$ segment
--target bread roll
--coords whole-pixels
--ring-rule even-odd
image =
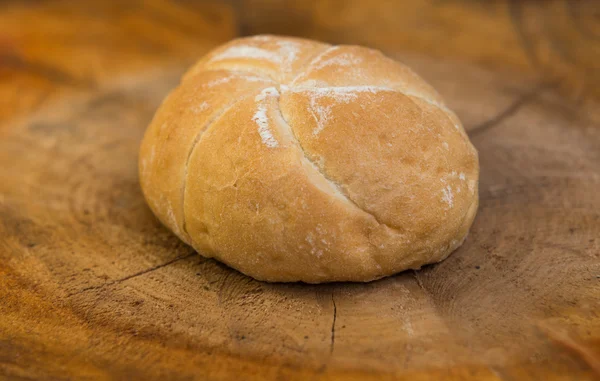
[[[309,40],[271,36],[239,38],[213,50],[192,67],[160,106],[142,141],[139,164],[141,185],[148,204],[162,223],[203,256],[215,258],[258,280],[292,282],[368,281],[442,260],[463,243],[478,208],[478,156],[456,115],[446,107],[436,91],[407,67],[369,48],[342,45],[334,46]]]

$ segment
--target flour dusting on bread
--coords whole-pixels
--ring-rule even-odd
[[[266,82],[266,78],[252,75],[231,75],[229,76],[220,78],[206,83],[206,87],[210,88],[219,85],[226,83],[228,83],[235,79],[240,79],[251,82]]]
[[[349,67],[353,65],[357,65],[363,62],[363,59],[349,52],[345,52],[336,56],[324,59],[320,59],[314,66],[314,70],[318,70],[328,66]]]
[[[447,203],[450,208],[453,206],[454,195],[453,194],[452,189],[450,185],[449,185],[442,189],[443,197],[442,195],[442,200],[446,203]]]
[[[260,59],[269,61],[276,64],[280,65],[283,70],[287,71],[291,70],[291,64],[295,61],[300,50],[300,46],[299,43],[292,41],[277,41],[276,46],[279,48],[276,50],[272,50],[261,47],[249,45],[235,45],[228,48],[222,52],[211,58],[210,62],[214,62],[229,59]]]
[[[269,124],[269,119],[267,115],[267,107],[263,104],[259,104],[258,108],[254,115],[252,119],[259,126],[258,131],[262,141],[266,146],[272,148],[280,146],[277,140],[276,140],[271,131]],[[261,91],[261,93],[255,97],[255,101],[259,102],[264,102],[267,97],[272,96],[279,96],[279,92],[274,87],[270,87]]]
[[[297,92],[305,92],[309,94],[310,100],[309,104],[310,110],[317,123],[317,127],[313,131],[313,136],[318,136],[326,126],[331,117],[333,107],[340,104],[347,104],[354,100],[358,99],[358,93],[367,92],[374,94],[380,91],[394,91],[394,90],[376,86],[341,86],[339,87],[318,87],[314,88],[300,87],[293,88],[292,91]]]

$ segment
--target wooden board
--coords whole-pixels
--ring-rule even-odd
[[[8,3],[0,14],[0,25],[10,25],[2,55],[0,93],[5,95],[0,116],[0,379],[316,379],[505,380],[522,379],[591,380],[600,378],[600,134],[594,110],[598,104],[590,94],[584,105],[571,102],[552,78],[531,70],[510,71],[454,58],[445,58],[388,48],[387,52],[409,64],[438,89],[461,118],[481,156],[481,206],[469,238],[462,247],[442,263],[367,284],[271,284],[258,282],[211,260],[202,259],[160,225],[145,204],[137,180],[137,150],[143,132],[160,101],[195,57],[239,32],[234,20],[240,9],[206,1],[195,6],[157,2],[144,10],[96,2],[71,7],[61,3]],[[35,21],[41,27],[25,34],[22,23]],[[51,31],[68,41],[52,47]],[[244,28],[251,30],[259,25],[249,14]]]

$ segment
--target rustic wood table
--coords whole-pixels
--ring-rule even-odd
[[[0,379],[240,379],[571,380],[600,379],[600,44],[600,3],[592,1],[471,1],[461,0],[394,1],[374,0],[284,2],[280,0],[198,1],[7,1],[0,3]],[[356,43],[376,47],[407,63],[438,89],[461,118],[481,156],[480,210],[466,244],[442,263],[367,284],[270,284],[258,282],[191,251],[157,222],[143,200],[137,177],[137,150],[143,132],[157,106],[188,65],[211,48],[236,36],[269,32],[304,36],[334,43]]]

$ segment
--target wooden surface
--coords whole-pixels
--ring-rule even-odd
[[[407,2],[368,1],[287,3],[273,0],[244,0],[236,2],[129,2],[3,2],[0,11],[0,379],[236,379],[585,380],[600,379],[600,132],[597,108],[600,22],[596,2],[441,1]],[[159,224],[145,204],[138,185],[136,160],[139,141],[156,107],[187,66],[208,49],[239,34],[266,32],[302,35],[334,42],[361,43],[379,47],[410,65],[435,86],[461,118],[481,156],[480,211],[466,244],[442,263],[367,284],[270,284],[258,282],[194,253]]]

